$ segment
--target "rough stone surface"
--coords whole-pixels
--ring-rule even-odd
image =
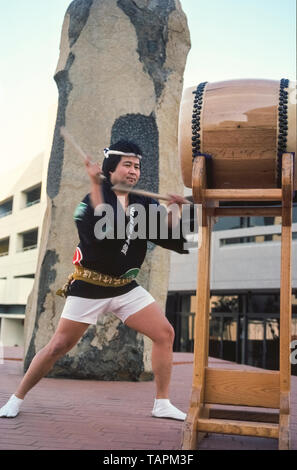
[[[132,138],[143,150],[144,157],[139,187],[161,192],[182,191],[182,182],[178,169],[177,150],[177,135],[179,106],[182,90],[183,74],[190,41],[186,19],[178,0],[74,0],[69,6],[65,16],[61,37],[60,54],[55,77],[59,93],[59,102],[47,178],[48,207],[43,226],[38,265],[34,286],[27,305],[26,320],[25,371],[38,350],[49,342],[58,323],[64,302],[61,298],[55,295],[56,290],[63,285],[72,268],[71,261],[78,239],[73,219],[73,212],[77,204],[89,190],[88,178],[84,171],[82,161],[63,140],[60,135],[60,128],[63,124],[87,153],[102,162],[104,148],[120,138]],[[150,357],[151,340],[125,327],[113,314],[109,314],[99,320],[97,326],[90,326],[81,340],[70,352],[55,365],[49,376],[109,380],[146,380],[152,378]],[[169,252],[150,244],[146,259],[138,279],[139,283],[149,290],[159,303],[164,307],[167,293],[169,262]]]

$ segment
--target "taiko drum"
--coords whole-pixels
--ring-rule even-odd
[[[183,182],[186,187],[192,187],[192,162],[196,156],[205,155],[207,163],[208,187],[215,189],[229,189],[276,188],[281,187],[281,166],[283,153],[290,152],[295,152],[294,167],[294,189],[297,190],[296,165],[296,84],[284,79],[280,81],[259,79],[242,79],[210,83],[202,83],[195,87],[187,88],[184,92],[181,103],[179,122],[179,137],[178,142]]]

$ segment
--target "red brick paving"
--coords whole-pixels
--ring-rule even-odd
[[[63,450],[181,450],[182,423],[175,420],[151,418],[151,412],[155,388],[153,382],[114,382],[44,378],[30,391],[24,402],[19,416],[13,419],[0,419],[0,450]],[[171,389],[171,399],[174,404],[184,411],[188,410],[192,381],[193,355],[189,353],[175,353]],[[200,443],[199,449],[232,449],[249,450],[262,449],[272,450],[277,449],[277,440],[271,439],[211,434]],[[4,364],[0,364],[0,408],[14,391],[22,376],[23,372],[20,348],[5,348]],[[291,426],[292,449],[297,449],[297,377],[292,377],[292,403]],[[230,363],[210,358],[210,365],[223,365],[229,367]]]

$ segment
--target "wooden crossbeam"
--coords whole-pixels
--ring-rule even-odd
[[[279,435],[279,428],[278,424],[270,423],[261,423],[245,421],[241,421],[216,419],[207,419],[200,418],[198,421],[198,429],[202,432],[218,433],[240,435],[273,438],[277,439]]]
[[[204,198],[207,200],[232,201],[281,201],[282,197],[282,189],[271,189],[204,189]]]

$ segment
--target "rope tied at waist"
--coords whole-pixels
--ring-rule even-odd
[[[61,288],[56,291],[56,295],[63,297],[67,297],[68,290],[70,285],[73,280],[79,280],[95,285],[107,287],[118,287],[126,285],[130,283],[137,276],[120,277],[120,278],[105,274],[100,273],[81,266],[76,265],[74,273],[70,274],[66,283]]]

